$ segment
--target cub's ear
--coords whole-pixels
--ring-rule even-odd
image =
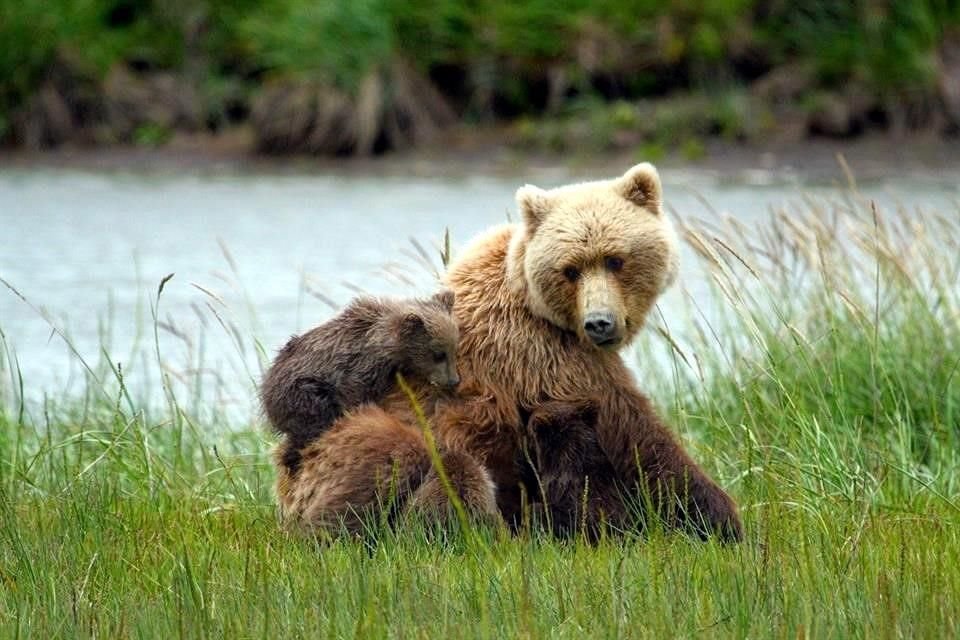
[[[572,423],[580,422],[587,427],[592,428],[596,425],[598,410],[595,402],[588,400],[578,401],[548,401],[532,412],[527,421],[529,430],[534,433],[545,431],[552,433],[564,433]]]
[[[444,289],[432,296],[432,301],[436,303],[448,313],[452,313],[455,300],[455,294],[453,290],[448,289]]]
[[[633,204],[647,208],[654,213],[659,213],[662,199],[662,189],[660,179],[656,168],[652,164],[644,162],[636,165],[630,169],[617,181],[615,187],[618,193]]]
[[[399,330],[401,335],[406,336],[410,336],[417,333],[425,328],[424,320],[421,316],[415,313],[406,313],[401,317],[399,324]]]
[[[516,195],[516,200],[519,208],[529,232],[535,231],[550,210],[550,197],[546,191],[533,185],[527,184],[517,190]]]

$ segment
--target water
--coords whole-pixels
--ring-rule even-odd
[[[437,266],[436,251],[447,228],[455,248],[485,228],[504,221],[514,209],[513,192],[525,180],[547,187],[582,178],[559,171],[532,172],[523,176],[379,176],[347,173],[293,174],[234,172],[92,172],[73,169],[0,168],[0,276],[27,298],[29,304],[0,286],[0,325],[11,360],[0,373],[0,393],[18,385],[11,371],[20,368],[28,398],[57,397],[80,391],[86,380],[81,358],[104,380],[114,378],[105,363],[119,363],[134,397],[156,400],[159,390],[151,308],[161,279],[172,272],[158,305],[160,358],[177,392],[199,402],[249,415],[255,410],[252,390],[261,366],[288,337],[326,319],[360,289],[378,294],[427,292],[435,283],[428,269],[417,262],[409,237],[417,239]],[[771,208],[799,198],[801,192],[827,198],[840,192],[838,185],[808,185],[799,181],[721,180],[708,173],[663,171],[668,204],[683,218],[715,216],[702,202],[748,223],[764,219]],[[944,176],[914,177],[865,185],[864,190],[882,201],[932,209],[954,206],[958,196],[957,180]],[[667,324],[682,325],[674,303],[683,288],[697,296],[709,296],[701,272],[685,267],[679,285],[661,305]],[[75,354],[58,332],[67,335]]]

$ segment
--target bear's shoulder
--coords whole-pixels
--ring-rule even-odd
[[[474,276],[479,273],[485,274],[501,269],[512,238],[518,227],[516,223],[505,223],[491,228],[476,237],[460,251],[458,256],[451,262],[447,269],[447,280],[452,283],[461,278]]]

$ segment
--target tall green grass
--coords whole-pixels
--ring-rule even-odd
[[[733,219],[685,223],[686,239],[716,287],[712,302],[687,296],[694,319],[687,326],[653,326],[641,341],[640,354],[669,362],[666,371],[646,368],[639,383],[650,391],[706,467],[734,494],[742,508],[748,536],[742,546],[726,547],[656,530],[644,538],[605,539],[597,545],[552,542],[533,532],[502,540],[490,533],[436,538],[420,527],[381,533],[375,543],[345,539],[323,544],[281,530],[272,503],[268,442],[257,423],[214,428],[172,384],[161,408],[127,400],[118,381],[20,412],[16,361],[4,357],[5,392],[0,418],[0,637],[202,637],[655,637],[953,637],[960,631],[960,420],[959,210],[920,213],[909,207],[876,210],[853,189],[845,200],[807,199],[748,229]],[[155,359],[164,359],[158,328]]]

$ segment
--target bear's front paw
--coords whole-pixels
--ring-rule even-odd
[[[704,540],[714,536],[722,542],[733,543],[743,541],[743,528],[736,504],[721,488],[711,483],[697,492],[687,514],[687,522],[694,532]]]

